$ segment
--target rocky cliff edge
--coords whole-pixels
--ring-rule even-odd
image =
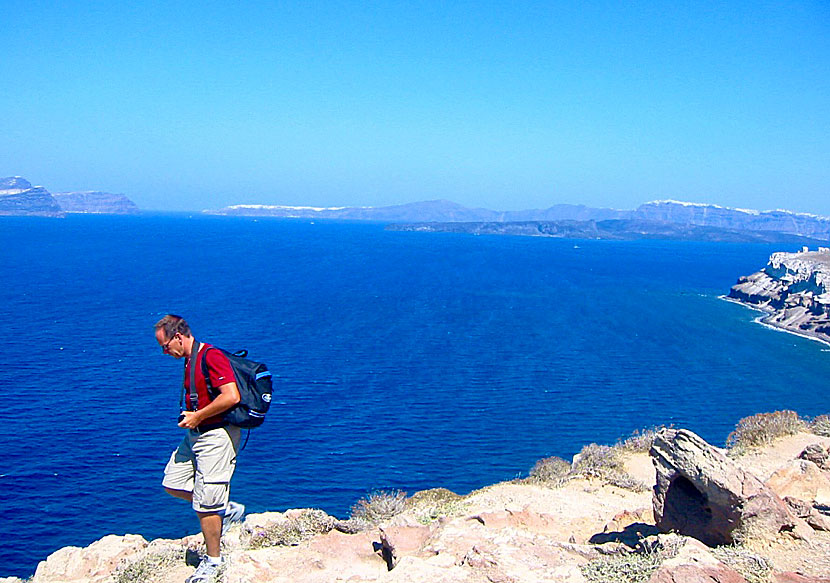
[[[535,471],[535,477],[490,486],[462,497],[445,490],[423,491],[407,499],[399,514],[368,527],[337,520],[316,509],[249,515],[242,524],[234,525],[222,540],[228,561],[222,578],[228,583],[259,582],[324,583],[340,582],[427,583],[639,582],[830,583],[830,438],[800,430],[763,448],[752,448],[738,456],[710,445],[688,430],[662,429],[651,441],[649,453],[633,451],[620,454],[621,467],[612,474],[592,470],[595,460],[611,451],[600,446],[585,449],[572,464],[556,459],[562,471]],[[57,551],[39,565],[31,583],[125,583],[130,581],[180,583],[191,573],[203,546],[199,534],[179,540],[146,540],[137,535],[105,537],[85,548],[66,547]],[[701,529],[722,538],[708,545],[685,533]]]

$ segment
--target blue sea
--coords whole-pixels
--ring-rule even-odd
[[[162,469],[183,431],[176,427],[183,363],[162,354],[153,336],[153,324],[168,311],[187,316],[197,338],[230,349],[245,348],[275,373],[276,399],[266,424],[252,432],[234,479],[231,496],[255,512],[313,506],[345,518],[352,504],[372,490],[447,487],[459,493],[526,474],[535,461],[550,454],[568,458],[589,442],[610,444],[638,429],[665,423],[688,428],[721,445],[740,418],[758,412],[792,408],[806,417],[830,412],[830,354],[822,344],[755,324],[756,312],[718,298],[741,276],[759,270],[776,246],[649,241],[623,242],[391,232],[376,224],[149,214],[136,216],[71,216],[64,220],[4,217],[0,222],[0,328],[4,334],[0,354],[4,405],[0,410],[0,541],[0,576],[28,576],[50,552],[67,545],[84,546],[109,533],[171,538],[196,532],[199,527],[187,504],[165,495],[160,485]]]

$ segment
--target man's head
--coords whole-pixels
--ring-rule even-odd
[[[155,324],[155,334],[157,341],[162,348],[163,352],[176,358],[189,357],[193,341],[190,328],[186,321],[180,316],[168,314]]]

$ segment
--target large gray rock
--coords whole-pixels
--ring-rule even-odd
[[[804,450],[799,454],[798,458],[812,462],[818,466],[821,470],[830,471],[830,449],[826,448],[820,444],[817,443],[806,446]]]
[[[743,537],[770,538],[780,533],[791,533],[800,538],[808,538],[812,532],[809,526],[792,514],[784,502],[757,478],[743,470],[719,450],[689,430],[663,429],[656,437],[650,452],[658,477],[653,496],[653,505],[656,524],[663,532],[673,531],[693,537],[710,546],[730,544]]]

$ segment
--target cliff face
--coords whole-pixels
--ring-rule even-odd
[[[38,186],[33,187],[28,181],[20,177],[0,178],[0,215],[63,217],[65,214],[54,198],[45,188]]]
[[[115,214],[135,214],[139,212],[137,205],[125,195],[96,191],[80,191],[76,192],[65,192],[53,194],[55,199],[65,212],[72,213]]]
[[[656,201],[641,205],[635,212],[636,216],[641,219],[719,228],[758,231],[771,231],[798,235],[823,240],[830,240],[830,218],[784,210],[762,211],[738,209],[706,204],[685,203],[674,201]]]
[[[730,290],[729,297],[769,313],[761,321],[790,331],[808,335],[830,342],[830,248],[821,248],[813,252],[805,250],[795,253],[780,252],[772,254],[768,264],[764,269],[751,275],[742,277]]]

